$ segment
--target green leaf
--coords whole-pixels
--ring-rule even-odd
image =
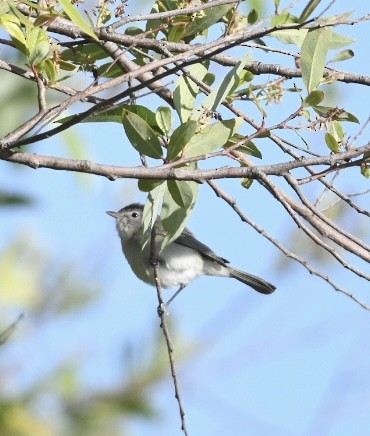
[[[303,100],[302,106],[305,107],[309,107],[316,106],[322,102],[324,98],[324,92],[317,90],[310,92],[308,96]]]
[[[361,174],[366,178],[370,178],[370,164],[366,165],[361,165]]]
[[[61,70],[72,72],[77,72],[79,68],[79,67],[75,65],[72,63],[67,62],[62,60],[59,61],[59,66]]]
[[[214,123],[206,126],[199,132],[194,135],[184,150],[183,156],[187,158],[210,153],[225,146],[230,138],[232,136],[236,133],[243,121],[240,117],[235,119],[227,120]]]
[[[83,17],[76,7],[72,5],[71,1],[69,0],[59,0],[58,4],[60,4],[67,15],[71,20],[71,21],[79,27],[81,31],[82,31],[94,39],[98,41],[100,41],[94,32],[85,21]]]
[[[333,32],[330,40],[329,49],[332,50],[337,50],[342,48],[348,45],[352,44],[357,41],[356,40],[340,34],[335,32]]]
[[[91,116],[82,120],[81,123],[100,122],[114,122],[122,124],[122,107],[118,107],[110,110],[102,114],[98,115]],[[65,117],[64,117],[55,121],[57,123],[63,124],[70,121],[75,118],[75,116],[80,114],[75,114],[77,115],[73,115]]]
[[[323,76],[328,49],[332,32],[332,28],[323,28],[321,29],[316,29],[308,32],[303,42],[301,50],[301,61],[302,79],[309,93],[318,87]]]
[[[302,44],[307,34],[307,30],[303,29],[282,29],[271,33],[271,37],[272,36],[276,38],[280,41],[285,44],[293,44],[299,47],[301,47]]]
[[[358,118],[353,114],[343,110],[341,113],[334,117],[332,118],[335,120],[342,121],[353,122],[359,124],[360,124],[360,122]]]
[[[262,155],[260,151],[252,141],[250,141],[238,147],[237,146],[236,150],[260,159],[262,158]],[[245,136],[238,134],[234,134],[228,141],[224,147],[225,149],[236,144],[241,140],[245,138]]]
[[[148,242],[150,245],[151,233],[152,229],[159,213],[163,200],[164,195],[167,190],[167,187],[165,183],[161,183],[160,185],[156,186],[153,190],[149,192],[146,202],[144,206],[143,215],[143,231],[142,248],[144,248]]]
[[[276,10],[277,11],[280,4],[280,1],[282,0],[274,0],[275,11]]]
[[[335,55],[328,63],[331,63],[343,61],[350,59],[354,57],[354,53],[353,50],[347,49],[348,50],[344,50]]]
[[[270,35],[276,38],[280,41],[286,44],[293,44],[299,47],[301,47],[306,36],[308,31],[305,29],[283,29],[274,32]],[[351,38],[342,35],[335,32],[332,33],[329,45],[329,50],[335,50],[340,49],[355,42],[355,40]]]
[[[234,88],[235,83],[239,83],[239,78],[247,61],[248,61],[250,55],[247,54],[228,72],[221,84],[210,93],[205,99],[202,104],[202,107],[206,109],[206,110],[215,111],[219,105],[219,104],[223,102],[228,94],[229,94],[230,90]]]
[[[244,188],[249,189],[253,183],[254,179],[249,178],[245,178],[241,180],[241,184]]]
[[[195,20],[190,23],[185,29],[185,35],[189,36],[190,35],[199,34],[205,30],[208,30],[211,26],[217,22],[234,7],[233,3],[228,5],[215,6],[214,8],[210,8],[204,11],[202,15],[196,17]]]
[[[168,180],[167,183],[168,190],[172,197],[175,202],[182,208],[187,209],[191,207],[195,201],[197,197],[198,191],[198,183],[192,181],[188,181]]]
[[[294,24],[298,22],[298,18],[287,11],[284,11],[278,15],[273,16],[271,20],[271,26],[275,27],[276,26],[282,26],[287,25]]]
[[[164,196],[161,217],[164,228],[168,232],[164,240],[163,239],[161,250],[162,250],[177,238],[185,228],[187,222],[191,215],[194,206],[194,202],[189,208],[186,209],[179,207],[168,190]]]
[[[323,106],[314,106],[313,108],[315,112],[324,117],[330,118],[332,120],[342,121],[353,122],[360,124],[360,122],[356,116],[351,113],[348,112],[343,109],[336,108]]]
[[[340,142],[343,140],[345,133],[342,126],[341,122],[337,121],[333,121],[331,124],[330,128],[330,132],[335,139],[339,142]]]
[[[55,82],[57,79],[57,73],[54,62],[50,59],[46,59],[42,65],[42,70],[46,75],[49,81],[51,82]]]
[[[8,32],[16,46],[20,50],[25,54],[27,54],[27,46],[26,39],[21,29],[19,20],[11,14],[5,14],[0,17],[0,27],[4,28]]]
[[[192,120],[188,120],[175,129],[170,138],[167,148],[167,160],[171,161],[173,159],[177,157],[180,152],[181,152],[194,136],[198,126],[197,122]]]
[[[325,141],[327,145],[332,152],[336,153],[340,152],[340,146],[338,142],[336,140],[330,133],[326,133],[325,136]]]
[[[181,121],[184,122],[188,120],[192,114],[194,109],[195,104],[195,100],[199,92],[199,86],[192,80],[184,74],[178,80],[176,84],[173,96],[175,108]],[[207,68],[202,64],[194,64],[188,69],[189,73],[201,81],[207,74]]]
[[[48,36],[45,30],[41,28],[35,27],[28,32],[27,37],[27,44],[28,58],[30,65],[39,65],[43,60],[47,58],[50,52],[50,46]]]
[[[208,73],[204,76],[203,81],[203,82],[209,86],[211,86],[214,82],[216,78],[215,74],[211,73]]]
[[[32,28],[39,25],[36,22],[37,20],[34,22],[30,21],[30,19],[20,12],[17,8],[16,2],[9,1],[7,2],[13,14],[17,17],[21,24],[27,28]]]
[[[304,9],[300,17],[299,18],[299,22],[302,23],[306,21],[310,16],[319,4],[320,4],[321,0],[310,0]]]
[[[252,9],[249,13],[247,17],[248,24],[251,24],[249,25],[256,23],[259,17],[258,15],[258,11],[256,9]]]
[[[134,113],[124,109],[122,120],[124,129],[129,140],[135,149],[142,154],[159,160],[162,156],[162,148],[159,139],[153,129],[141,117]]]
[[[172,112],[170,108],[166,106],[162,106],[160,107],[159,107],[155,115],[156,121],[159,127],[164,133],[167,137],[172,127]]]
[[[130,104],[130,105],[125,104],[120,106],[124,109],[137,115],[141,118],[156,132],[160,135],[163,135],[164,133],[159,127],[157,123],[156,116],[156,114],[145,106],[134,104],[135,105]]]
[[[81,64],[89,63],[94,64],[98,60],[107,59],[109,56],[108,54],[102,47],[95,43],[84,44],[84,45],[66,49],[61,54],[62,60],[69,61]]]
[[[175,24],[170,27],[170,28],[167,36],[168,42],[180,42],[186,35],[186,29],[184,24]],[[180,17],[184,17],[184,21],[188,22],[191,20],[187,17],[181,16],[180,16],[176,18],[179,19]]]
[[[153,179],[138,179],[138,189],[142,192],[149,192],[153,190],[161,184],[163,183],[163,180]]]
[[[97,69],[97,76],[100,77],[109,78],[113,78],[121,76],[123,72],[121,67],[115,62],[106,62],[108,63],[101,64]],[[95,67],[95,63],[93,64],[87,64]]]
[[[365,152],[363,156],[363,158],[367,160],[367,162],[365,162],[362,164],[361,165],[361,173],[364,177],[369,178],[370,178],[370,152]]]

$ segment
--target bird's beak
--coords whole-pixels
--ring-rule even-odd
[[[106,213],[116,219],[120,216],[119,215],[118,212],[110,211],[106,211]]]

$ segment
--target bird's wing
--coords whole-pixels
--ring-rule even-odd
[[[225,266],[226,263],[229,263],[229,261],[217,255],[207,246],[196,239],[192,232],[191,233],[186,227],[181,234],[174,242],[174,243],[191,248],[198,252],[203,256],[220,264]]]

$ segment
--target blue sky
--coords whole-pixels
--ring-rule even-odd
[[[190,435],[197,436],[207,433],[212,435],[295,436],[323,435],[327,436],[368,435],[370,431],[369,413],[370,403],[370,349],[368,345],[370,314],[320,280],[308,274],[301,266],[290,263],[288,268],[282,268],[280,255],[276,248],[239,220],[228,206],[215,196],[206,186],[201,186],[199,200],[189,225],[200,239],[235,266],[265,278],[278,287],[272,296],[262,296],[232,280],[207,277],[195,281],[171,304],[170,315],[179,336],[174,338],[175,351],[188,343],[197,344],[197,349],[179,368],[179,377]],[[48,170],[14,169],[11,164],[0,162],[0,182],[2,186],[30,194],[38,200],[33,208],[4,210],[1,217],[0,248],[24,233],[52,256],[70,260],[89,282],[102,284],[104,291],[95,304],[60,321],[46,322],[42,329],[35,329],[38,320],[26,316],[14,336],[14,343],[7,347],[0,359],[0,368],[8,361],[33,362],[21,365],[9,388],[16,393],[63,362],[84,357],[84,382],[91,386],[114,386],[121,370],[118,361],[124,344],[145,342],[149,346],[159,327],[156,311],[157,304],[155,291],[134,276],[123,257],[113,221],[105,212],[145,198],[137,189],[135,181],[123,180],[112,182],[104,179]],[[281,240],[289,242],[293,225],[281,208],[273,204],[268,194],[256,184],[248,191],[240,187],[238,181],[224,181],[219,184],[233,197],[251,218]],[[122,127],[114,124],[79,126],[75,148],[83,141],[90,160],[118,165],[139,165],[136,154],[125,141]],[[168,376],[153,393],[155,404],[163,415],[159,421],[148,422],[139,420],[132,422],[132,433],[143,436],[157,434],[182,435],[169,371]],[[358,39],[353,60],[337,65],[339,69],[370,75],[367,44],[368,24],[363,23],[358,26],[340,28],[341,32]],[[365,87],[342,84],[338,89],[340,103],[365,121],[369,114]],[[319,262],[318,266],[370,304],[369,284],[352,278],[338,266]],[[62,139],[54,138],[34,146],[33,151],[43,154],[69,155]],[[344,189],[351,191],[365,189],[369,182],[351,170],[341,183]],[[349,6],[356,16],[366,13],[364,2],[354,0]],[[275,158],[266,142],[261,148],[267,162]],[[272,109],[273,117],[279,114],[281,106]],[[12,313],[23,310],[18,304]]]

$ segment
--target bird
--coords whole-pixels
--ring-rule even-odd
[[[198,277],[204,275],[212,276],[231,277],[247,285],[262,294],[271,294],[277,287],[261,278],[230,266],[228,260],[215,254],[208,246],[199,241],[189,229],[185,228],[177,238],[160,252],[160,247],[167,233],[163,225],[158,215],[153,228],[155,235],[155,252],[160,254],[158,259],[159,265],[159,281],[162,288],[179,288],[167,302],[166,306],[191,282]],[[116,228],[120,238],[123,252],[131,268],[137,277],[146,283],[155,286],[155,279],[153,267],[151,260],[151,248],[148,242],[143,248],[143,214],[144,206],[139,203],[133,203],[117,211],[105,212],[116,220]]]

